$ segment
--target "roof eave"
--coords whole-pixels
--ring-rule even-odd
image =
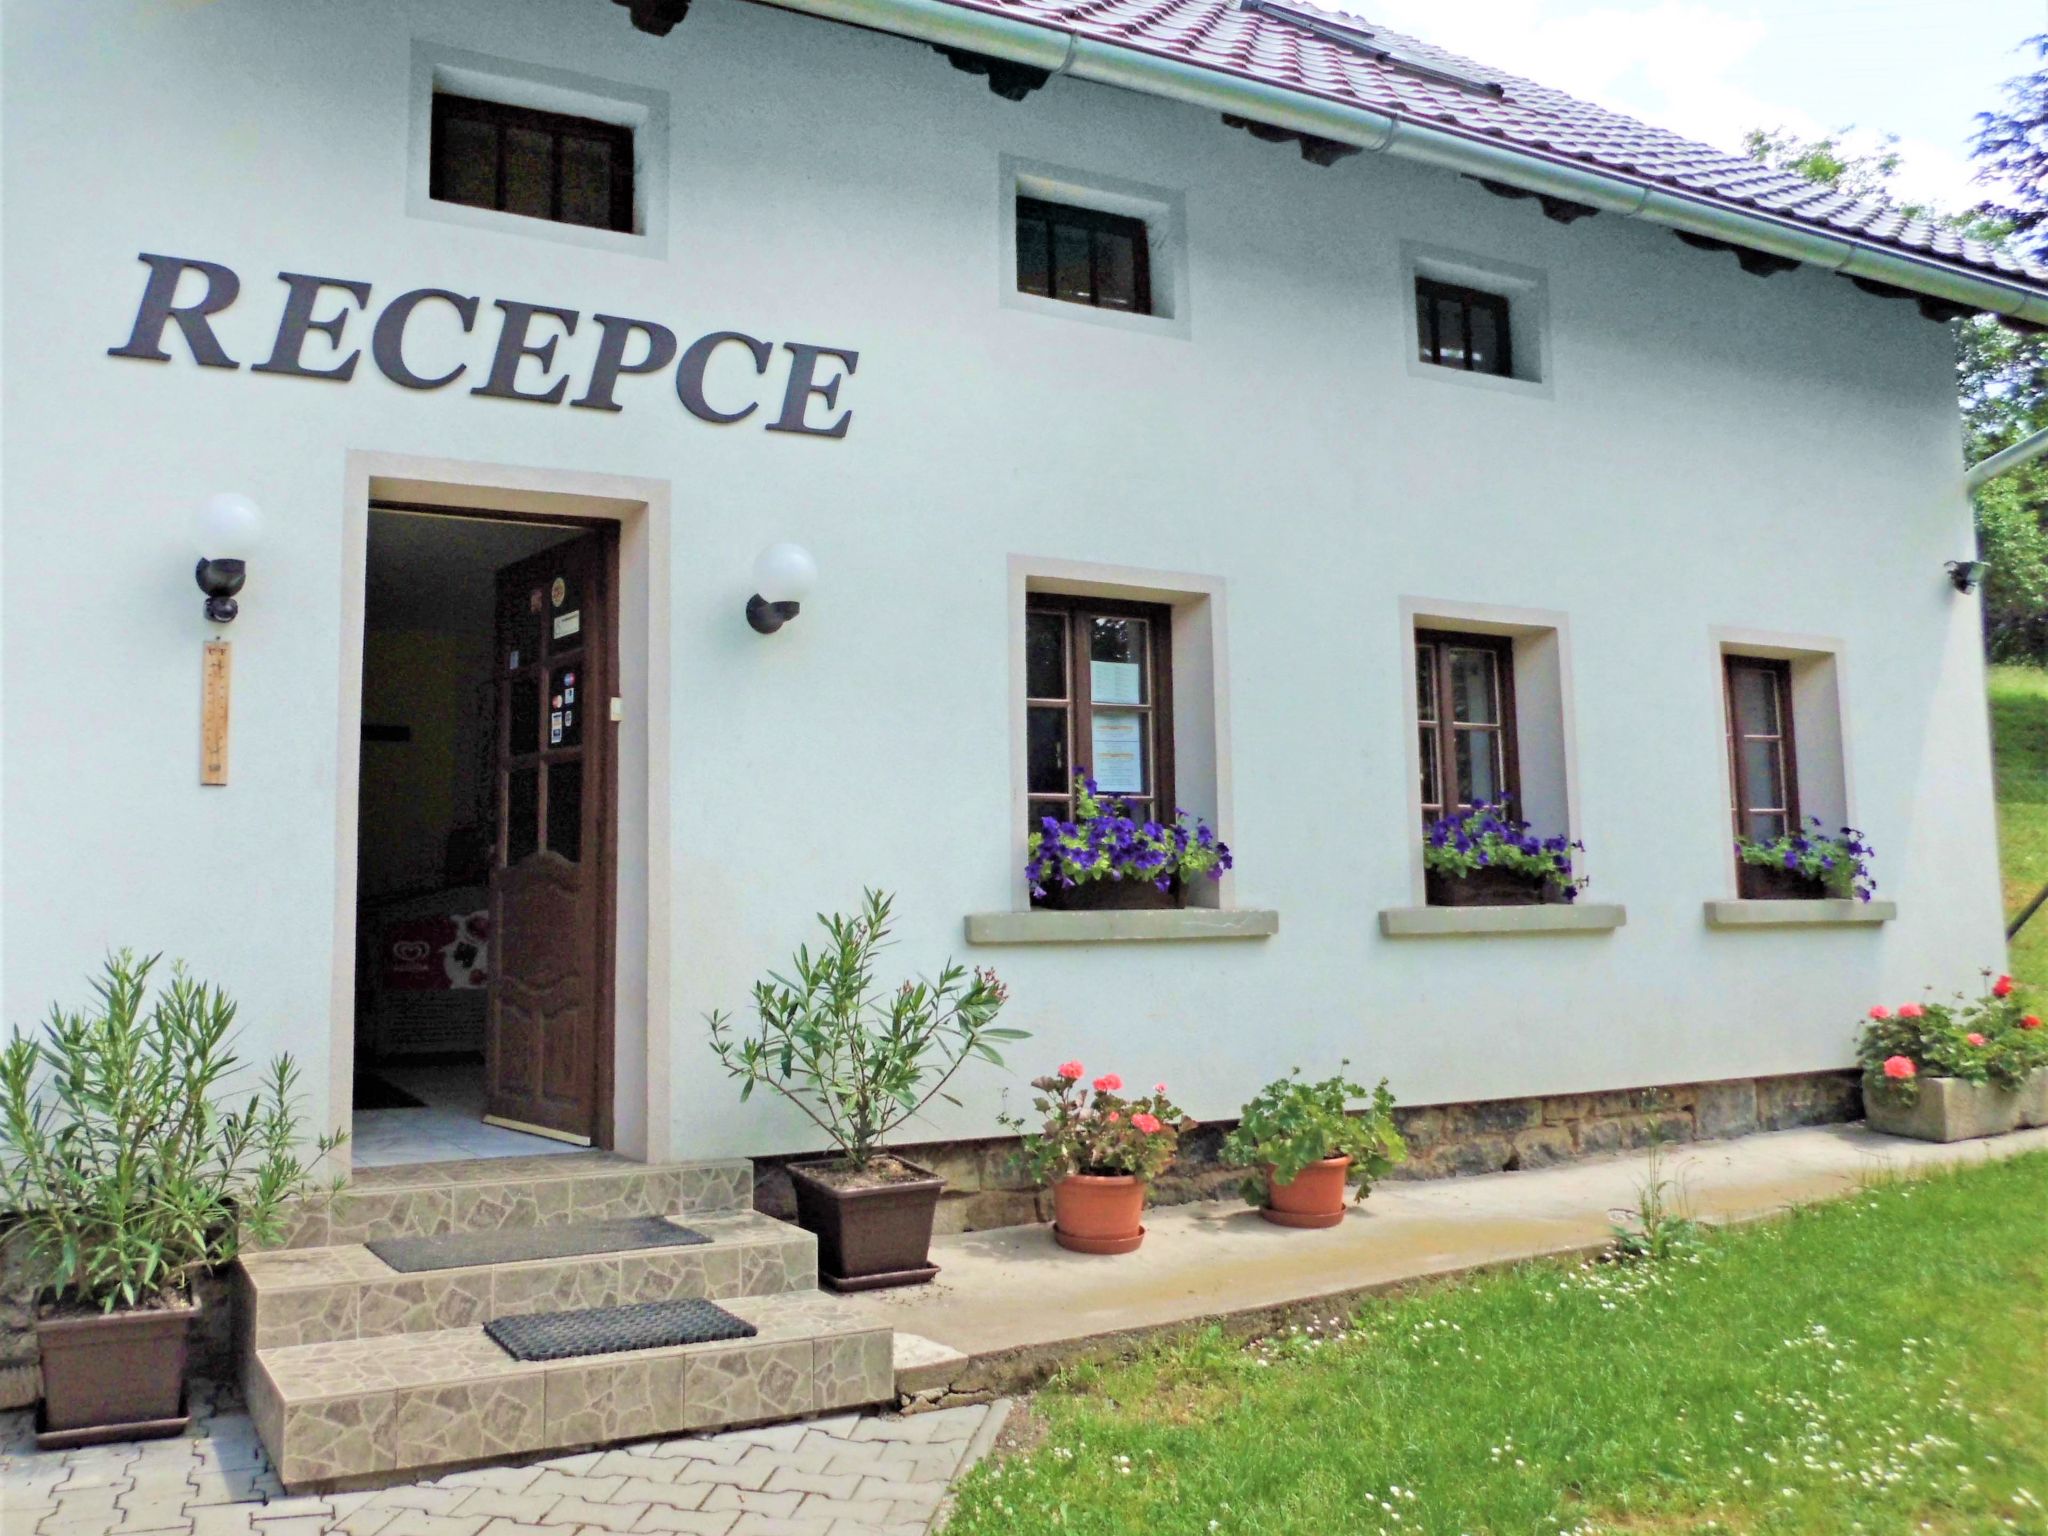
[[[2048,325],[2048,289],[1762,211],[1747,209],[1452,128],[1365,109],[1312,92],[1282,87],[1228,69],[1193,64],[1145,48],[1094,40],[1047,22],[1028,21],[981,9],[969,0],[764,0],[778,7],[883,31],[1181,102],[1507,184],[1795,260],[1925,297],[2038,325]]]

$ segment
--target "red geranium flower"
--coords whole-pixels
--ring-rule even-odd
[[[1917,1003],[1908,1003],[1900,1006],[1898,1010],[1898,1016],[1903,1019],[1916,1019],[1922,1017],[1925,1009]]]
[[[1986,1044],[1986,1038],[1981,1032],[1972,1032],[1965,1037],[1970,1045],[1980,1047]]]
[[[1079,1080],[1084,1074],[1083,1065],[1077,1061],[1070,1061],[1058,1067],[1057,1072],[1058,1076],[1070,1082]]]
[[[1102,1075],[1094,1080],[1093,1087],[1097,1092],[1115,1092],[1121,1090],[1123,1082],[1119,1075],[1112,1073]]]
[[[1132,1125],[1147,1135],[1156,1134],[1163,1128],[1163,1124],[1156,1116],[1142,1112],[1132,1116]]]
[[[2020,1021],[2020,1028],[2029,1030],[2036,1029],[2042,1027],[2042,1019],[2037,1015],[2029,1014],[2022,1017]]]
[[[1882,1005],[1871,1007],[1868,1016],[1873,1020],[1882,1021],[1891,1017],[1890,1010]]]
[[[1993,985],[1992,990],[1993,996],[2002,999],[2010,995],[2014,988],[2014,983],[2011,975],[2000,975]]]
[[[1917,1068],[1911,1059],[1902,1055],[1894,1055],[1883,1063],[1883,1072],[1888,1079],[1908,1079],[1916,1076]]]
[[[1116,1124],[1121,1122],[1121,1116],[1119,1112],[1112,1110],[1106,1113],[1105,1118],[1106,1122],[1110,1124]]]

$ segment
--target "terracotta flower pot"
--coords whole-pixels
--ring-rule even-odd
[[[1281,1184],[1273,1182],[1269,1167],[1267,1202],[1258,1212],[1265,1220],[1283,1226],[1302,1228],[1326,1228],[1338,1225],[1344,1218],[1348,1182],[1347,1175],[1353,1159],[1344,1154],[1308,1165],[1292,1182]]]
[[[38,1428],[38,1447],[51,1449],[179,1435],[189,1423],[184,1398],[189,1327],[198,1314],[195,1307],[185,1306],[90,1315],[41,1318],[36,1325],[45,1398]]]
[[[1055,1225],[1053,1235],[1060,1246],[1077,1252],[1102,1255],[1124,1254],[1136,1250],[1144,1239],[1142,1216],[1146,1191],[1143,1181],[1135,1176],[1073,1174],[1054,1184]]]

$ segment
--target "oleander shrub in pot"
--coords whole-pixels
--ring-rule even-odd
[[[1027,1038],[1024,1031],[995,1025],[1008,994],[993,970],[969,970],[949,961],[935,980],[906,980],[885,992],[874,979],[878,952],[889,944],[893,898],[869,889],[857,914],[819,916],[827,938],[817,955],[800,946],[787,975],[772,973],[753,987],[756,1031],[742,1034],[722,1011],[709,1015],[710,1044],[730,1076],[740,1079],[742,1101],[763,1085],[800,1109],[837,1149],[832,1156],[788,1165],[801,1225],[818,1237],[820,1278],[833,1290],[867,1290],[928,1282],[939,1271],[928,1259],[934,1216],[944,1184],[936,1175],[886,1151],[890,1134],[937,1098],[958,1104],[946,1087],[971,1060],[1002,1066],[995,1044]]]
[[[1862,832],[1844,826],[1837,834],[1828,834],[1818,817],[1808,817],[1805,823],[1772,840],[1736,839],[1739,894],[1748,899],[1854,899],[1868,903],[1874,896],[1877,884],[1868,864],[1874,851]]]
[[[0,1206],[18,1221],[25,1262],[38,1285],[37,1331],[44,1387],[40,1441],[52,1447],[179,1433],[186,1421],[183,1394],[194,1277],[233,1259],[245,1244],[277,1241],[285,1204],[312,1191],[315,1176],[300,1152],[322,1159],[341,1137],[304,1140],[294,1061],[281,1054],[251,1083],[233,1051],[234,1002],[174,964],[167,985],[150,985],[158,959],[122,951],[110,957],[94,986],[97,1000],[83,1009],[54,1008],[39,1032],[16,1031],[0,1055]]]
[[[1863,1069],[1866,1118],[1873,1129],[1924,1140],[1949,1141],[1999,1134],[2023,1125],[2048,1125],[2048,1030],[2009,976],[1986,973],[1988,986],[1980,997],[1906,1003],[1894,1010],[1881,1006],[1871,1008],[1856,1051]]]
[[[1082,1253],[1109,1255],[1133,1252],[1143,1241],[1142,1213],[1149,1186],[1173,1161],[1180,1135],[1195,1123],[1171,1103],[1163,1082],[1146,1096],[1125,1096],[1122,1077],[1107,1072],[1086,1083],[1082,1063],[1071,1061],[1032,1082],[1038,1127],[1033,1131],[1024,1119],[1003,1115],[1002,1123],[1023,1135],[1026,1163],[1036,1181],[1053,1189],[1055,1212],[1054,1237],[1060,1246]]]
[[[1343,1071],[1322,1081],[1305,1081],[1297,1067],[1288,1076],[1271,1082],[1242,1107],[1239,1123],[1223,1143],[1223,1158],[1228,1164],[1252,1170],[1241,1187],[1245,1198],[1267,1220],[1283,1226],[1317,1228],[1335,1226],[1343,1219],[1347,1185],[1356,1187],[1356,1199],[1364,1200],[1374,1182],[1406,1157],[1406,1146],[1393,1121],[1394,1100],[1383,1078],[1375,1088],[1349,1080]],[[1362,1099],[1364,1107],[1354,1113],[1348,1106]]]
[[[1508,800],[1504,798],[1440,816],[1425,830],[1423,853],[1427,902],[1433,906],[1528,905],[1573,901],[1586,882],[1573,874],[1572,853],[1585,847],[1562,836],[1538,837],[1527,823],[1511,818]]]

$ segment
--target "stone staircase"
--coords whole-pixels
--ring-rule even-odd
[[[284,1484],[293,1490],[369,1485],[434,1468],[844,1410],[894,1398],[892,1331],[870,1312],[817,1291],[813,1235],[751,1211],[752,1167],[744,1159],[655,1167],[592,1153],[364,1170],[338,1197],[300,1213],[283,1247],[243,1256],[236,1279],[238,1343],[245,1394],[255,1426]],[[742,1340],[545,1361],[517,1361],[482,1331],[497,1317],[687,1298],[712,1299],[759,1330]],[[562,1226],[645,1214],[673,1217],[707,1236],[709,1243],[407,1273],[392,1269],[362,1244],[374,1238]]]

